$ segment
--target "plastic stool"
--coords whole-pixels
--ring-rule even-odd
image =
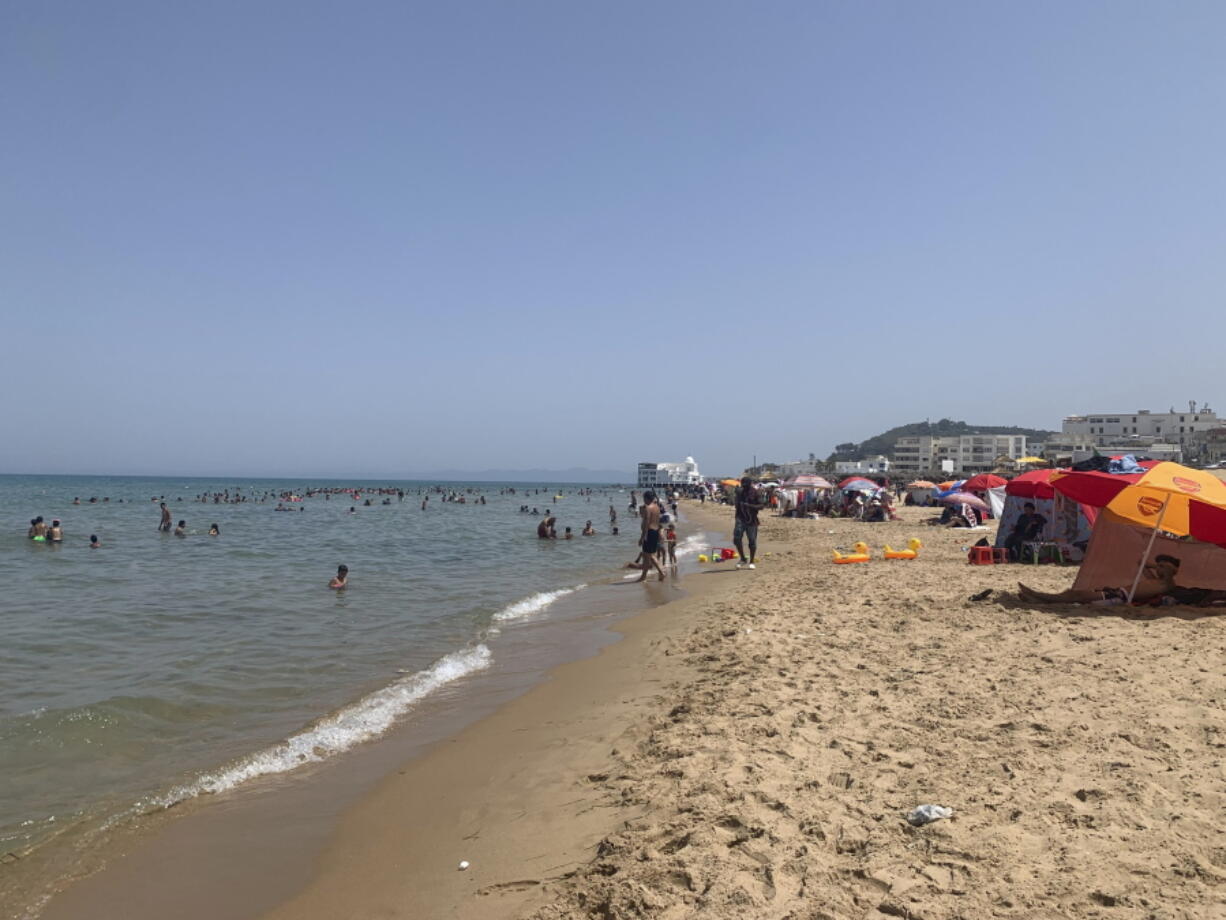
[[[984,546],[971,546],[968,552],[968,563],[978,565],[987,565],[994,564],[994,555],[992,547]]]
[[[1009,552],[1006,547],[993,547],[993,561],[997,564],[1006,564],[1010,562]]]

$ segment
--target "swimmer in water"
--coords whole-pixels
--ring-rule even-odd
[[[583,536],[595,535],[595,531],[592,523],[589,519],[586,523],[582,533]]]
[[[329,588],[338,590],[346,588],[349,571],[348,566],[342,564],[338,566],[337,574],[331,579],[328,586]]]
[[[564,539],[569,540],[573,539],[573,535],[571,527],[566,527],[564,533]]]
[[[98,537],[95,535],[90,535],[90,548],[93,549],[100,548],[101,544]]]
[[[51,528],[47,531],[46,538],[46,542],[53,543],[60,543],[64,539],[59,519],[54,519]]]
[[[187,534],[186,527],[186,523],[184,520],[180,520],[174,531],[174,535],[180,537],[185,537]]]
[[[171,519],[171,514],[165,503],[166,502],[160,502],[161,518],[158,530],[164,532],[170,532],[172,528]]]
[[[210,528],[208,533],[212,536],[219,536],[219,528],[217,524],[213,523]]]

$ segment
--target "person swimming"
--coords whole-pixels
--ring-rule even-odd
[[[337,574],[330,580],[328,587],[331,589],[343,589],[347,587],[347,582],[349,569],[347,565],[342,564],[338,566]]]
[[[180,520],[174,531],[174,535],[180,537],[185,537],[187,534],[185,520]]]
[[[217,524],[213,523],[208,531],[209,535],[214,536],[218,536],[220,532]]]
[[[89,545],[91,549],[100,548],[101,544],[97,535],[91,535]]]

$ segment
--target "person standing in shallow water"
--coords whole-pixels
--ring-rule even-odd
[[[170,532],[172,529],[172,519],[171,514],[165,502],[160,502],[161,515],[161,519],[158,530],[162,532]]]
[[[660,517],[660,507],[653,491],[645,491],[641,511],[641,534],[640,539],[642,576],[636,581],[645,581],[650,568],[654,566],[661,581],[665,581],[665,574],[658,561],[656,555],[661,548]]]
[[[349,571],[348,567],[342,564],[338,566],[337,574],[330,580],[328,587],[331,589],[343,589],[347,587],[347,582]]]

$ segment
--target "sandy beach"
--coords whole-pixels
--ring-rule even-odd
[[[592,658],[558,667],[544,683],[405,765],[342,817],[306,888],[264,916],[270,920],[377,918],[761,917],[770,918],[1213,918],[1226,911],[1226,676],[1226,618],[1173,607],[1151,617],[1077,608],[1028,609],[1007,596],[1019,578],[1046,590],[1066,587],[1075,571],[1058,567],[968,566],[960,549],[983,534],[922,527],[926,510],[907,508],[901,521],[878,525],[764,517],[756,571],[709,565],[685,580],[689,596],[620,623],[625,638]],[[700,526],[727,531],[732,509],[691,504],[685,511]],[[833,566],[830,551],[868,540],[876,558],[870,564]],[[919,828],[904,817],[922,803],[950,807],[954,817]],[[913,535],[925,541],[917,561],[882,561],[882,543],[900,547]],[[985,587],[996,592],[984,602],[968,599]]]
[[[868,527],[844,521],[764,520],[762,565],[753,573],[713,567],[690,579],[712,589],[637,619],[622,642],[591,662],[579,663],[398,776],[348,817],[311,887],[269,917],[617,917],[925,918],[1036,917],[1206,918],[1220,915],[1226,902],[1226,841],[1221,828],[1226,782],[1226,619],[1179,610],[1156,617],[1087,615],[1081,607],[1039,611],[1011,603],[967,600],[984,587],[1008,591],[1021,574],[1042,587],[1063,587],[1073,572],[1054,567],[968,567],[960,551],[969,534],[915,526],[925,511],[905,508],[903,522]],[[846,566],[830,565],[829,550],[866,535],[878,555],[883,541],[899,545],[913,534],[926,542],[919,560]],[[914,806],[929,803],[951,807],[954,818],[915,829],[903,819]]]

